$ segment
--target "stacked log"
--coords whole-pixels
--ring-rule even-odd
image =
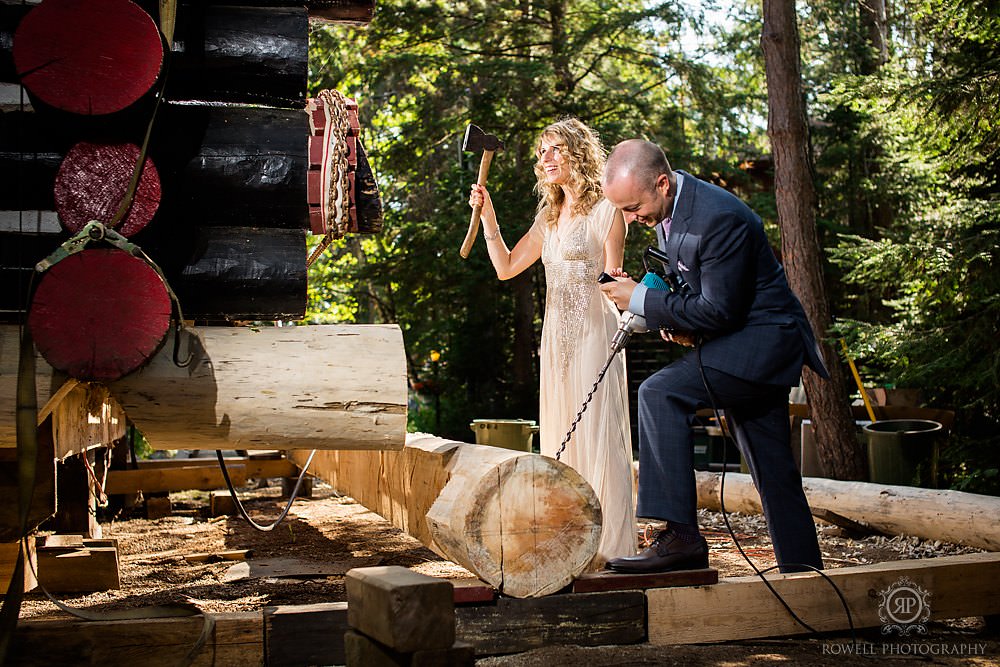
[[[122,201],[124,166],[138,153],[162,83],[163,93],[136,198],[117,230],[137,243],[158,264],[177,295],[185,318],[205,321],[299,319],[306,308],[306,234],[326,231],[312,222],[307,177],[311,167],[308,138],[324,130],[311,125],[306,96],[309,19],[356,23],[371,20],[372,0],[343,0],[305,3],[288,0],[180,2],[172,46],[165,56],[157,27],[158,4],[149,0],[100,0],[90,4],[67,0],[46,0],[38,5],[0,6],[0,81],[23,82],[31,106],[0,112],[0,181],[14,185],[0,197],[0,319],[13,320],[27,309],[27,286],[32,267],[90,219],[107,221]],[[379,231],[381,206],[368,162],[354,160],[367,199],[355,205],[354,231]],[[71,43],[94,56],[52,70],[40,64],[54,47],[72,62]],[[94,69],[90,61],[109,54],[101,62],[135,62],[135,70],[102,68],[88,76],[69,77],[66,73]],[[108,100],[81,101],[95,84],[111,90]],[[83,29],[63,37],[63,25],[79,26],[100,23],[88,36]],[[131,22],[127,40],[120,21]],[[110,51],[94,39],[113,43]],[[156,41],[142,49],[140,39]],[[357,135],[356,104],[352,115]]]

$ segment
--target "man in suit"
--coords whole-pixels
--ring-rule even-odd
[[[826,370],[800,302],[790,290],[783,269],[770,249],[760,218],[733,194],[681,171],[672,171],[663,151],[653,143],[635,139],[616,145],[607,162],[603,182],[605,197],[623,212],[627,223],[635,221],[656,229],[659,244],[685,286],[676,291],[650,289],[624,276],[601,287],[620,309],[644,316],[649,330],[659,330],[663,338],[696,348],[643,381],[639,391],[639,467],[638,516],[666,521],[666,526],[642,553],[609,560],[609,569],[622,572],[654,572],[708,567],[708,549],[697,525],[692,426],[696,410],[714,405],[722,410],[760,494],[776,557],[783,572],[823,567],[814,525],[791,450],[788,405],[789,388],[797,384],[804,364],[826,377]]]

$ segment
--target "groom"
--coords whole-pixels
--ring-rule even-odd
[[[678,292],[650,289],[625,277],[600,287],[622,309],[644,316],[650,330],[659,330],[665,339],[698,344],[698,348],[644,380],[638,392],[639,466],[638,516],[667,522],[652,544],[640,553],[610,560],[607,567],[618,572],[644,573],[708,567],[708,549],[697,524],[692,424],[696,410],[714,405],[722,409],[760,495],[778,564],[784,572],[823,567],[815,530],[790,445],[788,398],[790,387],[797,384],[804,364],[824,377],[828,375],[801,305],[789,288],[783,269],[771,251],[760,218],[733,194],[681,171],[673,172],[662,150],[653,143],[636,139],[617,144],[607,160],[603,181],[605,198],[623,211],[626,223],[636,222],[656,229],[659,245],[686,286]]]

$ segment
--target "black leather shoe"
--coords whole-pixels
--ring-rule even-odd
[[[651,545],[635,556],[614,558],[607,562],[606,567],[614,572],[631,573],[654,573],[680,570],[703,569],[708,567],[708,549],[706,540],[700,535],[693,541],[685,541],[676,533],[668,528],[659,532]]]

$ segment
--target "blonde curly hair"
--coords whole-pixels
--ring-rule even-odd
[[[603,197],[600,181],[607,154],[597,135],[593,130],[576,118],[566,117],[551,124],[544,129],[536,142],[536,157],[543,142],[551,144],[561,144],[561,151],[570,175],[565,187],[575,192],[577,196],[572,212],[577,215],[586,215]],[[564,199],[563,186],[547,182],[544,169],[539,158],[533,166],[537,181],[534,190],[539,197],[538,211],[546,210],[544,221],[549,225],[556,224]]]

